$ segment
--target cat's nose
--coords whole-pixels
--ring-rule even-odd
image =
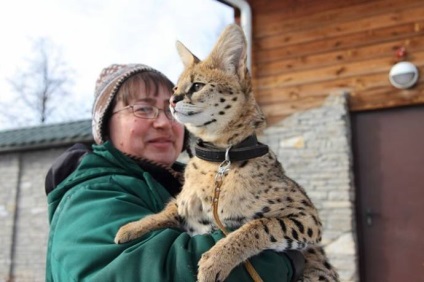
[[[175,107],[177,102],[178,102],[184,99],[183,95],[172,95],[170,99],[170,103],[171,107]]]

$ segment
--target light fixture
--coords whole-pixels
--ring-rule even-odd
[[[405,61],[406,57],[406,47],[401,47],[396,50],[396,55],[397,59],[401,61],[393,65],[389,73],[389,79],[392,85],[397,88],[402,89],[406,89],[414,86],[417,81],[419,76],[417,67],[411,62]]]
[[[389,78],[392,85],[397,88],[402,89],[406,89],[411,87],[417,82],[418,78],[418,71],[417,67],[413,64],[412,63],[403,61],[404,62],[399,62],[392,67],[389,74]]]

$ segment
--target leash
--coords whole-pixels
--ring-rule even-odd
[[[219,165],[215,179],[215,186],[213,200],[212,199],[213,214],[215,222],[219,228],[224,234],[226,237],[229,233],[228,231],[222,223],[219,218],[218,212],[219,198],[223,181],[224,178],[230,169],[231,163],[229,156],[229,152],[231,148],[231,145],[226,149],[225,156],[225,160]],[[252,279],[256,282],[263,282],[263,281],[248,259],[244,263],[246,268]]]

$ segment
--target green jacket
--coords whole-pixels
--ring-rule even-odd
[[[93,152],[85,155],[76,170],[70,175],[48,195],[50,229],[47,256],[46,281],[154,281],[196,281],[197,264],[202,254],[209,249],[223,236],[221,232],[191,237],[183,231],[174,229],[165,229],[152,232],[134,241],[120,245],[114,244],[114,237],[120,226],[131,221],[137,220],[144,216],[161,211],[172,196],[152,175],[141,168],[135,161],[119,152],[109,143],[93,147]],[[285,256],[268,250],[250,260],[265,281],[290,281],[293,271],[290,265],[290,260]],[[232,271],[227,281],[252,281],[242,265]]]

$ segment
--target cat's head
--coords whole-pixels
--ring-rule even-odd
[[[197,137],[209,142],[224,146],[237,143],[265,125],[265,119],[256,102],[252,92],[250,75],[246,65],[247,53],[247,45],[243,30],[237,25],[231,24],[223,32],[209,55],[205,60],[201,61],[181,43],[177,41],[177,49],[184,65],[184,70],[179,79],[170,102],[171,111],[177,120],[186,125],[187,129]]]

